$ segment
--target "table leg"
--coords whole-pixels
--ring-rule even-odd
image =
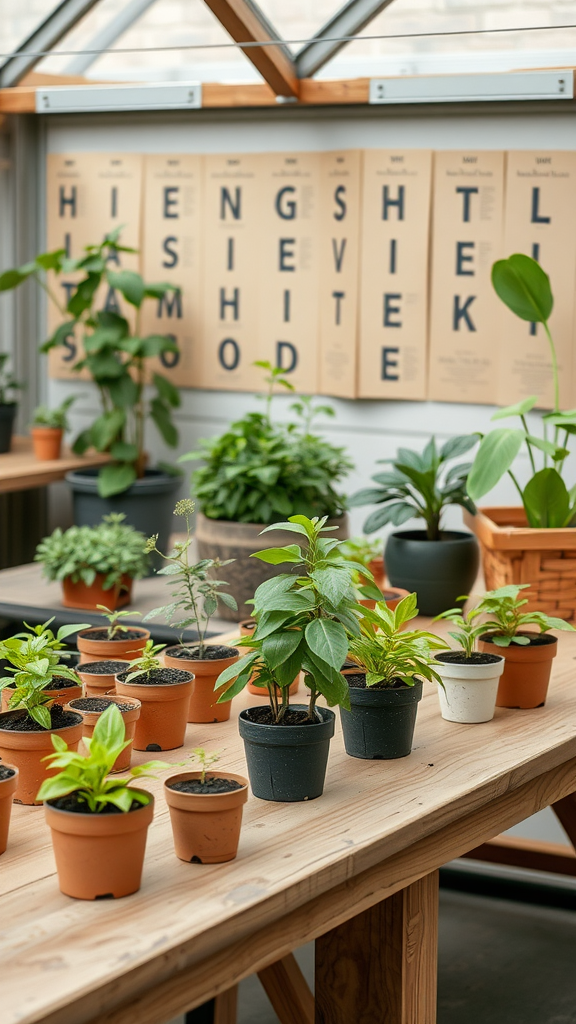
[[[567,834],[574,848],[576,849],[576,792],[554,803],[552,808]]]
[[[438,907],[438,872],[433,872],[385,900],[316,939],[315,998],[317,1024],[436,1024]]]
[[[314,1024],[314,998],[293,954],[290,954],[266,968],[258,972],[258,976],[275,1011],[281,1024]]]
[[[185,1015],[185,1024],[236,1024],[237,1018],[237,1005],[238,989],[236,985],[212,999],[191,1011]]]

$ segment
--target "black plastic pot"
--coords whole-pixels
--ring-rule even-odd
[[[17,403],[7,403],[5,404],[0,404],[0,453],[5,453],[10,451],[14,422],[17,410]]]
[[[342,726],[346,752],[351,756],[370,760],[402,758],[411,753],[418,703],[422,697],[422,682],[418,681],[411,687],[379,689],[349,686],[351,711],[340,708]]]
[[[477,577],[480,557],[478,544],[474,534],[455,531],[444,531],[439,541],[429,541],[424,530],[411,530],[391,533],[385,545],[385,561],[388,577],[392,585],[417,593],[419,612],[424,615],[436,615],[454,606],[458,597],[469,593]]]
[[[261,799],[280,802],[294,802],[314,799],[321,796],[323,791],[330,741],[334,734],[335,714],[326,708],[316,708],[321,721],[316,724],[291,726],[267,725],[250,722],[246,717],[246,710],[241,712],[239,718],[239,731],[244,743],[250,783],[254,795]],[[291,705],[292,710],[306,710],[306,705]]]
[[[144,478],[136,481],[126,491],[108,498],[99,497],[97,484],[98,468],[68,472],[66,479],[73,492],[74,522],[79,526],[94,526],[101,522],[103,515],[113,512],[124,513],[128,524],[140,531],[147,537],[157,533],[159,550],[166,551],[169,545],[169,536],[173,532],[175,523],[173,514],[175,495],[181,485],[181,477],[175,477],[158,470],[147,470]]]

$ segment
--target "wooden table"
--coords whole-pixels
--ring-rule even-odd
[[[110,459],[107,454],[94,452],[81,456],[74,455],[67,446],[63,446],[61,459],[56,460],[38,461],[33,454],[32,441],[30,437],[16,436],[12,439],[11,452],[0,454],[0,493],[31,489],[49,484],[64,479],[67,472],[87,467],[100,466]]]
[[[480,725],[457,725],[441,720],[434,686],[425,684],[411,757],[394,761],[360,761],[345,756],[339,723],[332,744],[324,797],[310,803],[278,804],[248,799],[237,860],[228,864],[207,866],[181,863],[174,854],[161,777],[147,784],[157,797],[156,815],[150,831],[141,892],[125,899],[90,903],[71,900],[59,893],[48,831],[40,808],[15,807],[8,851],[0,860],[1,1024],[159,1024],[216,996],[216,1022],[230,1024],[235,1020],[235,984],[258,971],[283,1024],[432,1024],[435,1020],[438,868],[543,808],[552,804],[576,840],[576,702],[573,697],[576,636],[562,635],[547,707],[532,711],[497,710],[494,721]],[[186,745],[221,750],[220,767],[244,773],[244,755],[234,719],[240,708],[258,698],[236,698],[231,722],[210,726],[189,725]],[[316,939],[316,1000],[307,990],[290,951]],[[173,763],[182,759],[181,750],[161,755]]]

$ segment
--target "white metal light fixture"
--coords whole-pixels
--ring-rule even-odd
[[[369,103],[377,104],[500,101],[562,99],[574,99],[574,74],[571,69],[564,71],[540,71],[419,76],[403,76],[392,78],[370,79]]]
[[[36,113],[64,113],[151,110],[184,109],[196,109],[202,106],[202,88],[199,82],[189,83],[156,83],[133,85],[54,86],[46,88],[38,88],[36,92]]]

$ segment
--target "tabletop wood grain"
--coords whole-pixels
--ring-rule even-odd
[[[102,465],[110,459],[108,455],[95,452],[81,456],[74,455],[67,446],[63,446],[61,458],[56,460],[38,461],[34,456],[31,437],[15,436],[12,440],[11,452],[0,454],[0,493],[29,489],[46,485],[65,478],[66,472],[83,468]]]

